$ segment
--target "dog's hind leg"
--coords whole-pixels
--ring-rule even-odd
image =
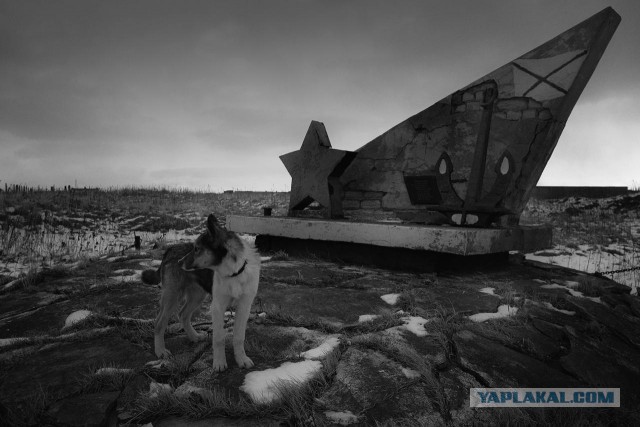
[[[164,335],[171,315],[176,311],[180,297],[180,291],[181,290],[163,286],[160,302],[160,308],[154,324],[154,350],[157,357],[162,358],[166,358],[171,356],[171,352],[165,347]]]
[[[250,368],[254,366],[253,361],[246,355],[244,347],[245,335],[247,324],[254,295],[243,295],[238,302],[235,315],[233,334],[233,346],[235,359],[239,367],[244,368]]]
[[[193,342],[204,340],[207,336],[206,332],[199,333],[194,330],[191,321],[193,314],[201,307],[202,303],[206,297],[207,292],[198,285],[192,284],[187,287],[185,291],[185,304],[180,311],[179,315],[179,319],[185,332],[189,339]]]

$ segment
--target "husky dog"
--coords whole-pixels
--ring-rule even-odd
[[[245,333],[252,303],[258,291],[260,268],[260,258],[253,247],[234,233],[222,228],[215,217],[211,213],[207,220],[207,231],[199,236],[196,240],[191,251],[179,261],[179,265],[187,272],[198,271],[193,269],[207,269],[213,272],[212,299],[211,309],[212,325],[213,367],[214,371],[224,371],[227,367],[225,348],[224,313],[229,305],[235,305],[236,309],[233,333],[233,346],[236,363],[242,368],[249,368],[254,365],[251,359],[246,355],[244,347]]]
[[[162,282],[162,289],[159,312],[155,320],[154,337],[154,348],[156,356],[160,358],[170,357],[171,353],[165,346],[164,336],[170,316],[176,311],[180,302],[184,299],[184,303],[178,315],[181,324],[189,339],[194,342],[206,339],[207,333],[198,333],[192,328],[191,319],[193,314],[197,313],[207,295],[210,294],[213,281],[213,272],[207,269],[186,271],[179,266],[179,260],[192,251],[193,245],[188,242],[171,246],[165,252],[160,267],[156,270],[145,270],[142,274],[142,282],[149,284],[157,284]]]

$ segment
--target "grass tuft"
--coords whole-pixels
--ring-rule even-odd
[[[102,391],[119,391],[123,389],[130,380],[134,377],[135,373],[134,369],[120,368],[112,364],[104,364],[97,368],[89,367],[87,372],[80,375],[78,381],[83,393],[92,393]]]
[[[283,250],[280,250],[272,254],[271,257],[271,261],[285,261],[289,260],[289,256],[287,252]]]
[[[301,316],[293,316],[277,311],[275,312],[267,312],[267,315],[263,321],[263,324],[270,324],[282,326],[303,327],[308,329],[317,330],[326,333],[338,333],[343,329],[342,326],[338,325],[319,319],[307,319]]]

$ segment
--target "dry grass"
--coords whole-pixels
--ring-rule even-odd
[[[118,367],[112,364],[104,364],[98,367],[89,367],[85,373],[81,374],[78,378],[78,382],[81,390],[85,393],[92,393],[102,391],[121,391],[126,385],[136,374],[135,370],[126,368]]]
[[[39,418],[48,406],[56,400],[54,395],[41,386],[35,388],[33,393],[28,399],[24,399],[20,406],[7,406],[7,414],[0,414],[0,424],[3,425],[18,427],[40,425]]]
[[[281,420],[288,425],[322,425],[321,420],[315,420],[314,409],[316,400],[329,386],[340,358],[339,351],[335,351],[322,360],[322,370],[308,382],[304,384],[283,381],[275,385],[277,398],[272,402],[267,404],[255,403],[245,395],[233,396],[226,392],[221,388],[215,387],[202,394],[185,396],[175,394],[171,391],[164,390],[154,396],[149,393],[141,394],[134,405],[132,422],[143,423],[169,416],[174,416],[192,420],[205,419],[215,417],[226,417],[232,419],[274,419]]]
[[[183,230],[187,234],[198,234],[208,213],[214,212],[223,223],[227,214],[261,215],[263,206],[273,206],[273,215],[285,215],[288,208],[288,193],[270,192],[236,192],[224,194],[175,188],[130,188],[95,189],[67,191],[0,192],[0,271],[20,269],[26,275],[32,270],[37,270],[62,263],[121,253],[133,245],[134,235],[141,236],[144,244],[156,241],[165,243],[174,238],[175,230]]]

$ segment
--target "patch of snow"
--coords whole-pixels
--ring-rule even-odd
[[[350,424],[357,423],[359,418],[350,411],[345,411],[340,412],[334,411],[325,411],[324,414],[326,417],[334,423],[345,426]]]
[[[301,353],[300,356],[308,359],[315,360],[324,358],[328,354],[336,348],[339,344],[339,339],[336,337],[331,337],[326,340],[319,346]]]
[[[125,374],[133,372],[133,369],[127,368],[104,367],[99,369],[94,373],[97,375],[108,375],[121,374]]]
[[[420,373],[414,370],[407,368],[402,368],[402,373],[409,379],[415,379],[420,377],[421,375]]]
[[[62,266],[73,270],[78,269],[83,263],[83,261],[81,260],[73,262],[62,264]]]
[[[189,397],[193,394],[200,396],[205,399],[212,396],[212,392],[209,390],[204,388],[198,387],[188,383],[184,383],[175,390],[174,395],[178,397]]]
[[[84,335],[97,335],[111,331],[114,327],[105,327],[103,328],[98,328],[82,331],[69,333],[60,335],[54,338],[58,340],[74,339],[79,336]]]
[[[482,322],[493,319],[509,317],[515,315],[519,309],[517,307],[513,307],[505,304],[499,306],[497,313],[478,313],[467,317],[471,320],[475,322]]]
[[[600,297],[592,297],[586,296],[581,292],[573,289],[567,286],[560,285],[556,283],[552,283],[554,284],[549,284],[541,286],[541,288],[548,289],[561,289],[565,290],[575,297],[584,298],[588,299],[594,302],[600,303],[602,304]]]
[[[93,314],[90,310],[79,310],[74,312],[67,316],[63,329],[68,328],[75,324],[85,320],[87,318]]]
[[[167,359],[156,359],[158,360],[153,360],[146,363],[145,366],[149,366],[152,369],[160,370],[166,367],[170,367],[172,364],[171,360]]]
[[[255,245],[255,241],[256,237],[255,235],[241,234],[239,234],[239,238],[240,237],[244,240],[253,245]]]
[[[565,279],[564,284],[567,286],[571,288],[574,288],[579,286],[580,284],[579,282],[566,280]]]
[[[555,311],[568,315],[572,316],[576,314],[574,313],[576,312],[567,310],[559,309],[557,308],[550,303],[548,302],[542,302],[543,306],[551,310]]]
[[[122,224],[127,224],[133,222],[134,222],[140,219],[144,219],[146,217],[144,216],[139,216],[125,220],[122,221]]]
[[[341,268],[344,271],[352,271],[356,272],[367,273],[371,271],[361,267],[347,266],[345,266]]]
[[[287,382],[291,382],[295,384],[303,384],[309,380],[322,369],[322,362],[314,360],[305,360],[300,362],[285,362],[280,367],[259,371],[254,371],[247,374],[243,383],[240,387],[241,390],[250,396],[253,401],[260,404],[272,402],[280,397],[280,392]]]
[[[496,295],[494,291],[495,291],[495,288],[491,287],[486,287],[481,289],[480,288],[479,292],[491,295]]]
[[[112,330],[111,326],[110,327],[100,328],[84,331],[58,335],[58,336],[43,335],[30,337],[13,337],[0,339],[0,348],[6,346],[12,345],[16,343],[28,342],[36,342],[40,340],[47,342],[64,341],[62,340],[74,339],[82,334],[83,336],[90,335],[96,335],[108,332]]]
[[[17,284],[19,283],[21,279],[18,279],[14,280],[5,284],[3,287],[3,289],[7,290],[12,288]]]
[[[364,315],[360,315],[358,319],[358,322],[362,323],[365,322],[373,321],[375,319],[379,317],[379,315],[376,315],[366,314]]]
[[[0,338],[0,348],[3,347],[12,345],[16,343],[29,341],[29,338],[23,337],[13,337],[11,338]]]
[[[401,318],[405,323],[404,328],[409,331],[420,337],[425,336],[428,334],[424,327],[424,326],[429,320],[423,318],[421,317],[412,316],[408,317]]]
[[[149,388],[149,396],[154,398],[159,396],[160,394],[164,392],[169,392],[169,394],[172,390],[172,387],[168,384],[159,383],[155,382],[151,382]]]
[[[163,262],[160,260],[143,260],[139,262],[139,265],[147,269],[159,266]]]
[[[560,245],[556,245],[553,252],[544,251],[526,255],[526,259],[562,266],[582,271],[588,273],[603,272],[625,268],[637,265],[637,259],[638,253],[637,246],[625,244],[612,243],[614,244],[602,245],[582,244],[577,248]],[[638,271],[630,271],[616,274],[609,277],[618,282],[631,287],[638,282]]]
[[[142,270],[134,270],[134,273],[130,275],[117,277],[119,280],[123,282],[133,282],[141,280],[141,278]]]
[[[400,294],[396,293],[394,294],[390,294],[382,295],[380,298],[388,304],[393,305],[394,305],[397,303],[398,299],[400,296]]]
[[[270,260],[273,258],[270,256],[261,256],[260,258],[261,262],[265,262]]]
[[[547,283],[545,280],[539,279],[534,279],[532,280],[538,283],[544,284]]]
[[[560,285],[556,283],[552,283],[554,284],[546,284],[542,286],[541,287],[541,288],[546,289],[558,289],[571,290],[566,287],[567,286]],[[578,291],[573,291],[576,292]]]
[[[42,300],[38,301],[37,306],[46,306],[58,301],[62,299],[66,299],[67,297],[63,295],[59,294],[54,294],[43,292],[42,293],[38,293],[38,296],[42,296]]]
[[[128,317],[108,316],[106,317],[109,319],[121,320],[123,321],[138,322],[142,324],[150,324],[155,322],[155,320],[153,319],[144,319]]]

